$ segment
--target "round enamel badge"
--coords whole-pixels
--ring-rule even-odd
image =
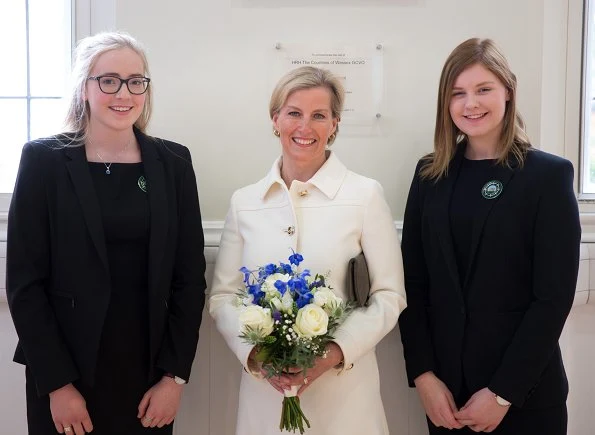
[[[503,189],[503,185],[500,181],[496,180],[491,180],[486,183],[483,187],[481,191],[482,195],[485,199],[494,199],[498,197],[501,193]]]

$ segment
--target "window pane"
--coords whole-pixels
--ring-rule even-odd
[[[27,139],[27,119],[26,100],[14,99],[12,100],[0,100],[0,118],[3,122],[3,125],[10,126],[10,128],[4,128],[2,133],[3,137],[0,147],[0,193],[11,193],[13,189],[21,153],[22,147]]]
[[[62,0],[29,0],[29,24],[30,70],[31,77],[30,90],[32,96],[63,96],[69,78],[71,37],[70,32],[70,11],[69,2]]]
[[[583,193],[595,193],[595,85],[595,33],[594,29],[595,17],[595,1],[589,0],[588,16],[584,70],[584,77],[583,136],[583,146],[582,155],[583,159],[582,170],[582,187],[581,189]]]
[[[7,2],[3,1],[0,10],[0,49],[0,58],[3,59],[0,71],[0,96],[27,96],[27,72],[26,65],[27,60],[26,41],[26,5],[25,0],[12,0]]]
[[[65,104],[64,99],[35,99],[31,101],[30,136],[33,139],[54,135],[63,131],[63,124],[65,112]]]
[[[586,163],[585,161],[586,173],[584,174],[583,192],[588,193],[595,193],[595,104],[590,94],[588,99],[586,99],[585,118],[585,139],[587,143],[587,148],[585,154],[584,152]]]

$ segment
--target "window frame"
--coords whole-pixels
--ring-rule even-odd
[[[587,144],[588,146],[587,130],[585,124],[587,117],[587,111],[591,111],[588,99],[587,91],[591,86],[592,75],[595,75],[595,63],[589,66],[589,36],[590,26],[595,33],[595,0],[581,0],[581,11],[580,22],[581,26],[580,43],[580,64],[578,65],[579,75],[577,79],[580,85],[579,92],[577,99],[579,107],[575,116],[578,120],[568,117],[574,128],[578,128],[578,136],[576,139],[578,146],[577,155],[578,153],[577,176],[578,180],[577,195],[579,202],[580,208],[583,213],[582,220],[594,220],[586,213],[595,213],[595,192],[583,192],[583,184],[585,177],[589,176],[588,157]],[[595,95],[592,95],[591,102],[595,102]],[[594,225],[590,221],[588,225]]]
[[[97,32],[106,29],[110,29],[115,27],[115,20],[116,0],[70,0],[71,6],[71,30],[73,49],[78,40]],[[0,193],[0,237],[5,229],[12,193]]]
[[[595,20],[591,22],[592,18],[591,13],[595,6],[592,0],[582,0],[581,35],[581,55],[580,76],[579,80],[580,86],[578,127],[579,131],[579,155],[577,196],[580,202],[584,204],[595,203],[595,193],[588,192],[584,192],[584,182],[586,177],[588,177],[589,167],[588,149],[589,141],[586,124],[587,112],[591,109],[586,107],[589,103],[588,92],[590,86],[591,74],[595,73],[595,65],[589,65],[589,53],[590,45],[589,40],[591,27],[595,25]]]
[[[595,212],[595,193],[584,193],[582,187],[584,172],[584,153],[585,143],[583,123],[586,84],[587,78],[585,72],[587,43],[586,45],[589,2],[594,0],[567,0],[562,2],[555,0],[545,0],[544,17],[543,71],[540,137],[542,143],[548,143],[545,150],[562,156],[571,161],[575,169],[574,186],[581,214],[581,222],[590,226],[590,214]],[[560,65],[560,69],[548,75],[548,69],[555,69],[555,65]],[[586,228],[583,224],[583,235]],[[595,1],[591,7],[595,9]],[[591,24],[595,26],[595,21]]]

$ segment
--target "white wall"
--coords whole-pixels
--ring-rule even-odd
[[[491,37],[501,45],[519,79],[519,102],[535,143],[540,144],[544,26],[553,27],[556,34],[565,32],[566,21],[556,19],[567,1],[507,0],[492,2],[469,0],[319,0],[315,1],[263,0],[198,1],[168,0],[165,7],[162,0],[128,0],[116,2],[114,26],[128,31],[144,42],[148,49],[155,95],[155,113],[150,130],[152,134],[177,140],[191,148],[198,178],[203,212],[206,220],[223,220],[232,190],[262,178],[280,149],[272,133],[267,111],[270,93],[277,78],[272,72],[276,57],[275,43],[382,43],[384,47],[384,105],[376,136],[356,137],[341,133],[333,146],[349,168],[379,180],[384,187],[395,218],[402,218],[406,194],[417,159],[431,149],[438,79],[444,59],[457,44],[472,36]],[[564,62],[563,53],[554,52],[548,59],[548,66]],[[555,18],[544,16],[546,3],[555,3]],[[551,79],[563,87],[565,79],[554,75]]]
[[[190,382],[185,388],[183,400],[175,425],[175,435],[234,435],[241,365],[227,347],[208,314],[204,313],[199,343]],[[569,418],[569,435],[592,435],[595,419],[593,412],[593,393],[595,389],[594,365],[595,361],[595,244],[582,244],[581,256],[575,303],[561,337],[561,347],[571,388],[568,400]],[[396,328],[377,346],[383,400],[391,434],[396,435],[426,435],[425,417],[415,390],[409,389],[407,385],[399,332]],[[17,340],[6,304],[0,299],[0,397],[0,434],[25,435],[26,429],[24,382],[24,367],[12,362],[12,356]],[[210,282],[217,248],[213,246],[206,248],[208,282]],[[2,256],[5,243],[0,241],[0,270],[5,262]]]

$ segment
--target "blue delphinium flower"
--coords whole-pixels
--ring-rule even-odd
[[[272,263],[271,263],[264,266],[259,269],[259,278],[265,278],[270,275],[275,273],[277,269],[276,265]]]
[[[312,293],[308,292],[307,292],[303,294],[300,294],[296,301],[296,304],[298,308],[299,309],[310,303],[310,302],[313,297]]]
[[[251,271],[244,266],[245,267],[240,268],[239,270],[243,273],[244,277],[243,281],[244,281],[245,284],[249,284],[249,279],[251,272]]]
[[[299,274],[300,278],[305,280],[307,278],[305,277],[311,276],[310,270],[309,269],[305,269],[304,271]]]
[[[287,283],[281,280],[277,280],[274,284],[275,288],[279,291],[281,295],[284,295],[287,289]]]
[[[306,281],[304,279],[297,277],[291,277],[287,283],[290,289],[297,293],[301,294],[305,293],[309,291]]]
[[[303,261],[303,257],[301,254],[297,253],[294,252],[289,258],[291,264],[293,264],[297,266]]]
[[[252,285],[248,285],[248,293],[252,295],[253,295],[253,302],[251,302],[255,305],[259,305],[262,298],[264,297],[265,293],[261,290],[260,285],[261,284],[254,284]]]
[[[280,264],[280,268],[279,273],[290,274],[292,274],[292,269],[290,264],[283,263],[281,262]]]

